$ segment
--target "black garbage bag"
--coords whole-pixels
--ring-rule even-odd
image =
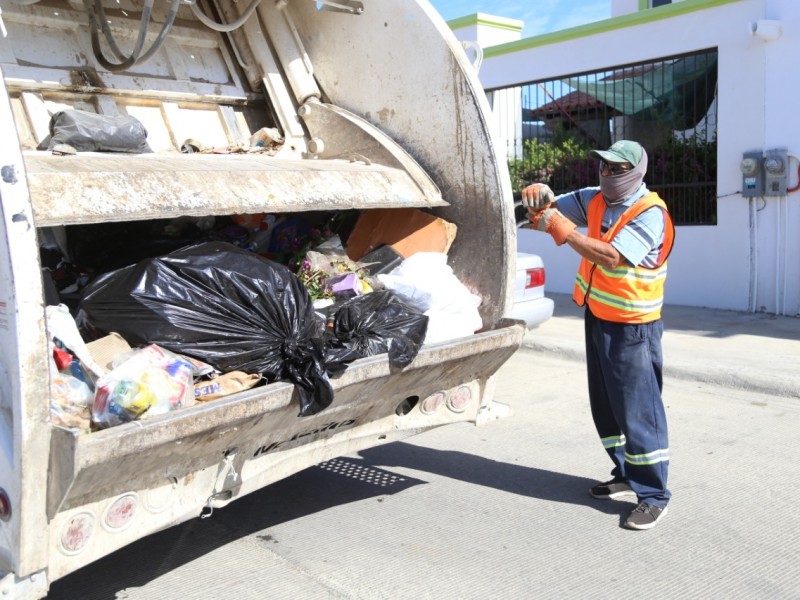
[[[391,367],[403,368],[412,362],[424,341],[429,318],[391,289],[354,297],[336,306],[329,318],[325,336],[325,363],[330,375],[338,374],[345,370],[348,363],[356,359],[388,352]]]
[[[104,115],[71,109],[58,112],[52,115],[49,126],[50,134],[47,149],[52,151],[57,144],[66,144],[81,152],[89,151],[135,153],[148,153],[153,152],[146,141],[147,133],[145,127],[137,118],[127,115]]]
[[[333,391],[324,366],[324,350],[320,324],[314,312],[312,302],[304,286],[288,268],[225,242],[207,242],[185,248],[161,257],[143,260],[133,265],[103,275],[85,287],[76,319],[85,337],[94,338],[116,331],[133,346],[152,344],[205,361],[223,372],[236,370],[264,375],[268,381],[289,381],[295,384],[301,404],[300,416],[315,414],[332,403]]]

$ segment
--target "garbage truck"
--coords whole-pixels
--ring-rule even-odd
[[[504,414],[503,405],[493,400],[494,377],[522,342],[524,324],[506,317],[512,304],[516,233],[507,164],[492,142],[489,105],[465,50],[426,0],[9,0],[0,8],[0,212],[0,590],[3,596],[41,599],[56,580],[143,537],[210,512],[281,479],[327,460],[457,422],[483,423]],[[142,241],[121,228],[180,218],[197,220],[266,213],[283,217],[320,213],[358,215],[413,210],[458,228],[445,256],[454,276],[478,299],[479,326],[465,335],[422,345],[410,363],[399,369],[382,353],[355,359],[341,375],[331,378],[332,402],[316,413],[298,417],[296,384],[280,380],[145,419],[82,433],[52,421],[50,409],[53,348],[46,309],[66,299],[51,296],[52,278],[45,277],[46,249],[74,247],[64,243],[121,238],[89,256],[119,267],[120,249],[142,250]],[[147,151],[126,152],[114,147],[53,144],[55,117],[69,113],[134,120],[146,131]]]

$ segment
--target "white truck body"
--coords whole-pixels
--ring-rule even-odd
[[[236,23],[250,2],[155,2],[145,49],[175,9],[177,16],[151,59],[127,69],[107,68],[102,62],[122,63],[101,39],[101,59],[92,47],[89,15],[104,3],[93,0],[10,0],[0,11],[0,169],[0,593],[22,598],[43,598],[52,582],[144,536],[185,521],[322,461],[454,422],[476,422],[495,417],[503,408],[492,401],[493,376],[522,343],[523,324],[504,318],[511,305],[516,247],[512,196],[504,157],[497,156],[487,127],[487,101],[462,48],[427,0],[336,0],[264,0],[230,33],[217,31],[198,18],[196,8],[220,22]],[[57,236],[65,226],[173,217],[389,207],[419,207],[458,225],[458,234],[447,256],[455,275],[481,299],[482,330],[474,335],[422,347],[414,362],[402,370],[391,369],[385,354],[358,360],[333,382],[333,404],[314,416],[299,418],[293,384],[279,382],[149,419],[84,434],[50,424],[48,346],[39,244],[44,230]],[[66,157],[35,149],[48,133],[50,114],[65,108],[134,116],[145,124],[153,153],[137,155],[88,152]],[[287,140],[276,155],[182,154],[178,148],[189,137],[213,146],[232,145],[265,126],[276,126]],[[123,54],[134,48],[146,0],[121,0],[105,5],[106,18]]]

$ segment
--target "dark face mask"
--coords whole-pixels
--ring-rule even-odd
[[[607,205],[612,206],[622,203],[633,195],[639,188],[644,178],[647,168],[648,163],[646,154],[644,154],[636,167],[627,172],[616,175],[611,175],[605,176],[600,173],[600,188]]]

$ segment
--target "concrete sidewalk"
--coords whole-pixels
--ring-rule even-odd
[[[665,328],[663,340],[665,376],[698,381],[738,389],[785,397],[800,398],[800,318],[672,305],[666,305],[662,312]],[[569,295],[548,293],[555,303],[554,316],[538,327],[528,331],[523,342],[523,348],[581,361],[585,360],[583,321],[583,308],[576,306]]]

